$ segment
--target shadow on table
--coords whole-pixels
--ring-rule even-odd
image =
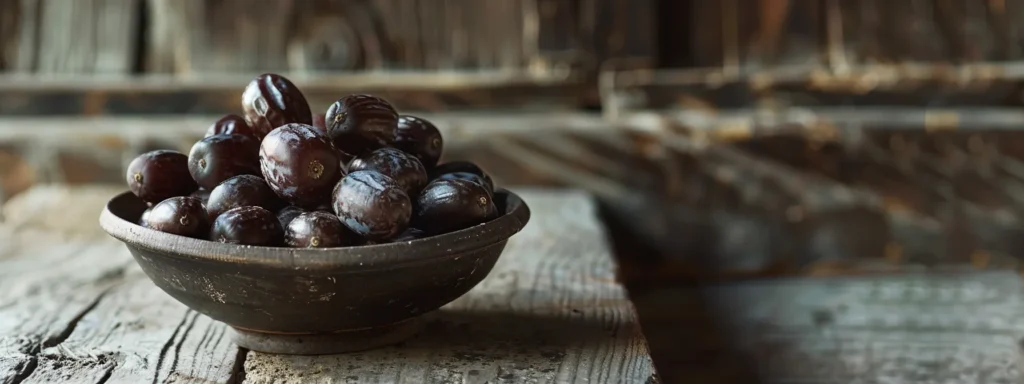
[[[615,215],[614,209],[602,204],[602,220],[605,225],[619,265],[618,278],[625,284],[634,305],[656,369],[664,383],[756,384],[764,381],[760,374],[757,359],[736,349],[739,339],[725,325],[734,320],[720,310],[712,308],[712,299],[703,295],[693,276],[694,270],[666,260],[658,249],[650,243],[634,236],[635,229]]]
[[[735,350],[738,340],[725,326],[731,319],[725,319],[723,314],[710,308],[708,298],[703,296],[698,288],[674,287],[648,289],[631,292],[657,371],[666,383],[757,384],[762,382],[763,378],[759,376],[757,358]]]

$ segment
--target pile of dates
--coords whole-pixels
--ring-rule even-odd
[[[242,116],[228,115],[213,123],[202,140],[195,143],[188,155],[170,150],[157,150],[140,155],[129,164],[126,178],[132,192],[150,205],[138,224],[159,231],[220,242],[258,246],[338,247],[404,241],[455,231],[482,223],[499,216],[493,200],[494,186],[488,175],[471,162],[459,161],[437,164],[444,144],[440,132],[431,122],[414,116],[400,115],[386,100],[368,95],[350,95],[335,101],[323,115],[314,115],[301,92],[288,79],[271,73],[255,77],[242,94]]]

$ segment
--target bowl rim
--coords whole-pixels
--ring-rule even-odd
[[[109,200],[99,217],[99,224],[109,235],[123,242],[130,247],[139,247],[154,251],[161,255],[202,260],[217,263],[232,263],[261,266],[277,269],[286,268],[290,270],[344,267],[355,270],[376,269],[408,264],[426,263],[452,257],[504,241],[521,230],[530,219],[531,213],[526,203],[516,194],[504,189],[497,189],[494,197],[504,196],[505,214],[488,222],[460,230],[430,237],[403,242],[335,248],[301,248],[271,247],[228,244],[166,233],[147,228],[126,220],[114,213],[119,205],[126,204],[125,200],[134,200],[141,203],[136,196],[129,191],[122,192]]]

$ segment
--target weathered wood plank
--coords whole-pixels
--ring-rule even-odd
[[[225,334],[225,327],[182,306],[149,282],[121,243],[106,236],[96,225],[95,218],[102,206],[121,187],[36,187],[4,205],[4,221],[0,223],[0,383],[105,382],[127,383],[167,381],[182,382],[225,382],[231,377],[238,349]]]
[[[1019,383],[1024,381],[1024,354],[1019,343],[1024,335],[1024,284],[1018,274],[1009,272],[914,274],[898,276],[818,279],[812,278],[744,282],[697,288],[666,288],[637,292],[634,296],[645,331],[662,336],[651,339],[652,350],[666,382],[748,383],[755,382],[785,383],[918,382],[941,383]]]
[[[488,277],[468,294],[430,316],[419,336],[398,347],[345,355],[312,357],[278,356],[250,352],[245,365],[247,382],[400,382],[404,383],[445,382],[647,382],[653,379],[654,372],[631,305],[623,288],[615,282],[615,267],[591,199],[583,193],[523,191],[523,196],[535,214],[529,225],[509,241],[508,248]]]

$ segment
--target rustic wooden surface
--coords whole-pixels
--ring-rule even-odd
[[[663,382],[732,384],[773,383],[1024,383],[1024,351],[1021,346],[1024,330],[1024,283],[1018,274],[1007,272],[965,272],[942,274],[905,274],[900,276],[841,278],[808,278],[752,281],[703,287],[629,287]]]
[[[226,327],[185,308],[150,283],[121,244],[107,237],[94,222],[103,203],[121,187],[36,187],[4,205],[0,240],[0,384],[63,382],[116,383],[157,382],[595,382],[650,382],[657,379],[632,307],[623,288],[615,280],[615,267],[591,198],[580,192],[524,189],[522,195],[536,213],[527,228],[511,240],[503,257],[487,279],[471,293],[428,317],[422,334],[400,346],[349,355],[311,357],[275,356],[241,350],[230,342]]]

